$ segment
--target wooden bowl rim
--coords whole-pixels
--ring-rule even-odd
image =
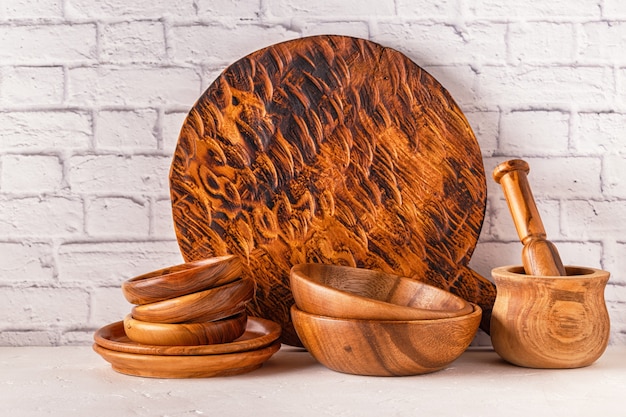
[[[119,321],[103,326],[94,333],[94,339],[95,343],[109,350],[136,354],[168,356],[201,355],[212,355],[238,352],[257,349],[268,345],[277,340],[280,336],[282,330],[279,324],[264,318],[249,316],[244,334],[233,342],[222,344],[187,346],[163,346],[139,344],[129,339],[125,332],[123,321]]]
[[[387,320],[365,319],[351,319],[325,316],[311,313],[301,310],[294,304],[291,308],[292,315],[294,311],[298,314],[320,321],[337,322],[349,322],[362,324],[365,323],[384,326],[393,325],[415,325],[420,324],[424,325],[443,324],[456,321],[463,321],[482,315],[482,310],[480,306],[474,303],[469,303],[473,307],[473,311],[464,315],[453,317],[448,317],[437,319],[400,320]]]
[[[395,274],[364,268],[359,268],[347,266],[312,263],[303,263],[292,266],[290,273],[290,284],[293,292],[294,283],[304,282],[310,288],[318,288],[323,291],[333,293],[333,295],[345,300],[352,299],[361,303],[366,303],[372,311],[376,310],[376,315],[385,317],[385,312],[402,314],[408,320],[420,320],[419,315],[422,314],[430,316],[429,320],[463,315],[471,313],[473,309],[468,312],[468,307],[471,303],[456,295],[430,284],[403,276]],[[360,295],[329,285],[313,276],[303,274],[300,270],[311,267],[321,269],[331,269],[348,271],[357,269],[361,275],[386,276],[399,280],[415,288],[426,288],[444,296],[448,299],[456,301],[460,308],[454,309],[433,309],[405,306]],[[370,320],[385,320],[385,318],[373,318]],[[388,320],[397,320],[389,316]]]
[[[122,291],[127,300],[133,304],[141,305],[204,290],[216,285],[226,284],[239,278],[240,273],[230,281],[224,282],[219,280],[226,273],[222,270],[204,277],[201,273],[205,270],[224,264],[240,265],[239,258],[234,255],[224,255],[187,262],[159,269],[128,279],[122,283]],[[154,295],[154,287],[164,284],[174,284],[187,274],[193,274],[185,279],[186,288],[181,287],[175,288],[159,289],[159,295]]]
[[[136,319],[150,322],[177,323],[188,321],[209,321],[221,319],[237,313],[251,300],[254,294],[254,282],[247,278],[241,278],[220,286],[201,291],[152,303],[134,306],[131,311],[132,316]],[[243,293],[249,292],[250,296],[234,304],[220,305],[216,306],[210,301],[217,295],[230,290]],[[177,313],[178,320],[170,318]]]
[[[207,322],[181,323],[161,323],[147,322],[135,319],[129,313],[124,319],[124,327],[126,335],[132,340],[138,343],[147,344],[171,346],[176,345],[175,341],[196,339],[193,335],[198,333],[208,335],[208,344],[219,344],[232,342],[243,334],[245,330],[247,321],[247,315],[245,311],[223,319]],[[191,343],[182,343],[183,346],[194,345]],[[155,343],[156,339],[160,343]]]
[[[567,275],[565,276],[549,276],[527,275],[522,265],[509,265],[493,268],[492,271],[492,276],[495,278],[524,281],[537,280],[547,280],[551,281],[566,280],[589,280],[606,279],[610,276],[609,272],[598,268],[569,265],[564,265]]]

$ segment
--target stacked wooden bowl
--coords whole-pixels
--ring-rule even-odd
[[[384,376],[417,375],[436,371],[446,367],[466,350],[476,334],[482,315],[481,308],[439,288],[408,278],[366,269],[318,264],[300,264],[291,268],[290,281],[295,304],[291,309],[291,316],[296,331],[303,344],[320,363],[333,370],[350,374]]]
[[[247,316],[246,306],[254,295],[254,282],[241,276],[242,267],[238,257],[228,255],[188,263],[159,270],[127,280],[122,286],[123,294],[134,306],[124,320],[104,327],[96,332],[94,349],[119,372],[133,375],[159,377],[200,377],[238,374],[256,369],[279,349],[280,326],[270,321]]]

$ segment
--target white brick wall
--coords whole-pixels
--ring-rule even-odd
[[[626,2],[619,0],[368,0],[364,1],[256,0],[3,0],[0,4],[0,318],[0,345],[59,344],[88,344],[96,327],[122,318],[129,308],[118,287],[127,278],[181,261],[172,225],[167,175],[178,132],[189,108],[216,76],[231,62],[257,49],[281,41],[314,34],[335,33],[367,38],[401,51],[432,73],[453,95],[469,119],[480,142],[488,175],[499,161],[521,156],[531,163],[530,180],[550,238],[556,242],[566,263],[601,267],[613,273],[606,294],[612,321],[612,344],[626,344],[626,197],[626,140],[622,138],[626,121]],[[493,266],[520,262],[521,247],[498,185],[488,180],[489,203],[483,231],[471,265],[486,277]]]

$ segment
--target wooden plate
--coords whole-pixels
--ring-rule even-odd
[[[271,345],[255,350],[242,352],[213,355],[198,355],[168,356],[137,354],[117,351],[107,349],[97,344],[93,344],[93,349],[112,365],[114,370],[124,374],[136,376],[162,378],[194,378],[236,375],[249,372],[258,368],[281,348],[280,342],[275,342]]]
[[[248,305],[249,314],[268,318],[283,325],[283,343],[301,345],[290,322],[289,309],[294,302],[289,287],[289,272],[292,265],[308,262],[364,267],[414,278],[439,286],[481,306],[484,312],[483,329],[488,330],[489,316],[495,297],[495,285],[466,267],[479,236],[486,205],[486,183],[481,151],[467,120],[447,91],[429,74],[399,52],[366,40],[340,36],[315,36],[281,43],[257,51],[232,64],[213,82],[193,106],[182,127],[170,171],[171,198],[175,228],[181,251],[187,261],[231,253],[239,256],[244,264],[243,274],[257,282],[255,300]]]
[[[96,331],[94,335],[95,342],[102,347],[110,350],[135,354],[169,356],[198,355],[212,355],[248,351],[262,348],[269,345],[278,339],[281,333],[281,328],[277,323],[257,317],[248,317],[247,327],[243,335],[231,343],[191,346],[157,346],[140,344],[132,341],[126,336],[123,322],[119,321],[105,326]]]

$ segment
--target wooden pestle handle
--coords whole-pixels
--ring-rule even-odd
[[[545,229],[537,208],[527,177],[530,170],[528,163],[519,159],[514,159],[499,164],[493,171],[493,179],[501,185],[515,225],[518,235],[524,246],[522,254],[523,262],[526,274],[544,276],[562,276],[566,273],[557,250],[553,243],[547,240]]]

